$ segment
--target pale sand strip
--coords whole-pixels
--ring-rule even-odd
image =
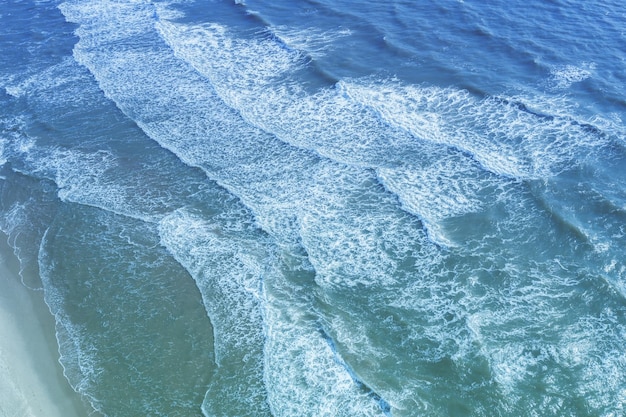
[[[71,388],[62,373],[62,368],[58,361],[58,349],[54,331],[54,321],[44,301],[42,292],[29,290],[22,285],[16,272],[16,259],[3,241],[0,245],[0,417],[85,417],[89,415],[88,408]],[[5,236],[0,234],[0,240],[4,240]]]

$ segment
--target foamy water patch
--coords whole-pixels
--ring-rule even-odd
[[[414,255],[414,251],[419,252],[421,245],[429,246],[420,223],[416,219],[397,209],[395,200],[392,196],[381,191],[381,187],[367,171],[359,172],[338,169],[330,170],[326,171],[327,178],[318,178],[319,184],[312,188],[308,197],[312,204],[303,213],[299,219],[299,233],[302,238],[302,242],[317,273],[316,280],[322,287],[364,286],[386,287],[394,284],[398,278],[402,279],[401,264]]]
[[[14,253],[20,262],[20,269],[19,274],[24,285],[30,289],[40,289],[41,284],[39,281],[37,268],[33,268],[35,257],[32,243],[30,239],[34,237],[41,237],[43,233],[37,226],[32,224],[32,212],[28,207],[35,202],[29,199],[23,202],[17,202],[4,209],[0,218],[0,227],[3,233],[8,236],[8,243],[13,249]]]
[[[424,223],[429,235],[434,242],[446,247],[454,246],[456,244],[446,236],[445,228],[441,227],[441,222],[449,218],[480,211],[493,202],[488,196],[497,196],[495,190],[503,184],[502,180],[486,173],[473,161],[457,153],[447,153],[428,164],[421,166],[406,166],[395,168],[377,168],[377,174],[386,188],[398,196],[403,208],[407,211],[419,217]]]
[[[111,42],[111,46],[118,42],[123,44],[126,40],[130,38],[143,36],[146,32],[146,23],[145,16],[154,16],[155,10],[155,5],[141,0],[130,2],[107,1],[96,4],[89,2],[70,1],[59,4],[59,8],[68,21],[75,21],[80,20],[86,25],[92,25],[100,23],[104,19],[118,20],[122,19],[128,24],[117,27],[113,25],[101,25],[99,28],[101,35]],[[88,41],[89,37],[80,36],[84,33],[85,27],[79,28],[75,32],[88,47],[96,46],[101,42],[94,39],[94,42]]]
[[[590,247],[592,256],[597,267],[598,278],[607,282],[624,298],[626,294],[626,267],[618,254],[622,253],[626,242],[626,232],[623,225],[626,220],[626,210],[624,210],[624,196],[617,184],[622,176],[619,171],[611,167],[615,164],[622,165],[622,159],[604,161],[603,168],[576,172],[570,176],[561,176],[556,181],[537,186],[536,191],[539,197],[549,208],[554,217],[570,227],[578,233]],[[584,210],[580,202],[585,201]]]
[[[462,90],[406,85],[394,82],[346,82],[341,85],[352,98],[375,109],[391,124],[406,130],[419,139],[447,145],[468,153],[488,171],[508,178],[527,179],[551,177],[583,159],[588,152],[596,152],[607,140],[601,133],[571,119],[535,112],[516,99],[505,99],[494,97],[479,99]]]
[[[468,92],[451,88],[443,89],[436,87],[424,87],[405,85],[393,82],[375,82],[343,81],[338,85],[347,96],[353,100],[373,109],[385,120],[391,124],[410,133],[418,140],[425,140],[440,145],[451,146],[463,152],[467,152],[487,169],[495,173],[507,175],[517,174],[523,164],[508,146],[500,146],[481,137],[468,126],[459,125],[449,118],[450,113],[461,115],[470,111],[477,105]]]
[[[8,161],[6,153],[8,142],[5,138],[1,137],[0,138],[0,168],[2,168]]]
[[[501,266],[483,272],[475,270],[476,277],[472,282],[473,293],[481,296],[465,303],[472,331],[480,342],[481,353],[488,359],[490,372],[504,396],[506,409],[513,414],[531,407],[540,415],[566,412],[576,414],[585,409],[601,414],[615,409],[623,382],[621,377],[616,378],[611,369],[619,369],[624,358],[613,349],[622,337],[624,329],[615,318],[623,315],[623,309],[611,310],[617,300],[606,285],[598,284],[593,277],[580,272],[579,258],[560,255],[555,259],[546,253],[535,257],[532,263],[512,253]],[[598,309],[605,310],[598,317]],[[541,392],[541,399],[536,396],[537,391]],[[522,245],[518,250],[525,251]]]
[[[242,218],[243,210],[219,215],[214,218],[205,218],[185,210],[179,210],[161,221],[159,228],[162,242],[179,262],[189,271],[201,293],[206,311],[213,325],[215,360],[218,367],[209,386],[203,406],[206,415],[220,415],[231,414],[255,416],[268,415],[267,396],[263,379],[263,353],[264,339],[263,330],[261,288],[264,272],[265,247],[263,237],[252,227],[251,216]]]
[[[572,366],[579,370],[577,392],[579,396],[585,398],[591,409],[610,415],[618,415],[624,411],[626,406],[626,378],[622,370],[626,365],[626,356],[620,346],[626,335],[626,329],[623,324],[624,311],[610,307],[605,307],[594,317],[589,316],[579,319],[576,323],[563,337],[564,345],[560,352]]]
[[[84,204],[149,222],[157,222],[165,215],[180,206],[191,202],[212,191],[214,185],[200,183],[204,180],[200,173],[190,172],[188,178],[178,176],[173,178],[175,168],[184,168],[168,155],[156,155],[140,157],[129,165],[119,150],[85,151],[52,147],[35,147],[24,157],[28,174],[53,180],[58,187],[57,194],[62,201]],[[159,170],[151,165],[156,162],[160,164]]]
[[[265,379],[268,392],[268,398],[273,415],[288,416],[300,416],[304,414],[324,416],[382,416],[386,413],[377,402],[372,400],[370,393],[357,384],[343,364],[336,360],[335,353],[319,328],[317,320],[303,302],[301,295],[296,292],[282,279],[279,272],[274,280],[266,282],[264,286],[266,304],[264,315],[266,325],[265,362]]]
[[[68,107],[88,107],[93,105],[94,96],[85,92],[75,88],[71,90],[72,86],[83,85],[88,73],[78,67],[75,61],[70,57],[65,57],[57,64],[48,67],[29,76],[23,80],[19,80],[6,87],[7,93],[16,98],[21,98],[58,103]]]
[[[160,218],[160,214],[150,210],[149,206],[159,206],[156,201],[147,201],[140,210],[131,203],[135,196],[128,195],[134,191],[115,181],[113,173],[119,168],[115,155],[108,151],[84,152],[77,150],[37,146],[33,145],[27,148],[27,153],[23,153],[21,148],[17,154],[23,158],[25,172],[39,178],[45,178],[53,180],[58,187],[57,194],[62,201],[74,202],[103,208],[110,211],[153,222]]]
[[[547,84],[553,89],[560,90],[569,88],[572,84],[580,82],[592,77],[597,65],[592,62],[586,62],[579,65],[568,65],[558,66],[551,69],[551,77]]]
[[[182,52],[183,57],[194,57],[190,62],[197,69],[204,69],[204,73],[209,75],[215,89],[230,106],[238,109],[247,104],[243,99],[250,101],[258,90],[295,71],[304,65],[304,58],[298,51],[285,48],[269,36],[245,40],[230,36],[228,28],[216,23],[194,26],[173,23],[161,18],[155,26],[167,43],[178,53]],[[233,87],[239,91],[236,95],[231,94]],[[227,84],[218,81],[222,80],[228,80]]]

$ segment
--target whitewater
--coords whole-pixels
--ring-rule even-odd
[[[2,5],[0,90],[0,228],[8,245],[1,255],[18,266],[5,276],[45,303],[44,326],[55,339],[49,343],[71,397],[83,406],[78,415],[129,416],[617,416],[626,414],[626,111],[626,12],[618,2],[528,1],[482,3],[446,0],[437,4],[402,0],[379,2],[308,0],[284,2],[213,0],[26,0]],[[20,408],[39,415],[11,376],[1,387],[10,406],[0,407],[2,417]],[[9,368],[0,344],[0,370]]]

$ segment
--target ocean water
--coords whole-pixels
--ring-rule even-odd
[[[479,1],[231,0],[22,0],[3,2],[0,8],[0,228],[20,261],[22,284],[42,293],[56,322],[59,357],[68,382],[93,410],[93,416],[624,416],[626,409],[626,9],[620,1]]]

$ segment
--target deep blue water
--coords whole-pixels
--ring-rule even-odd
[[[626,8],[619,1],[408,1],[147,1],[75,0],[66,1],[5,1],[0,9],[0,129],[1,171],[0,226],[21,262],[23,285],[42,292],[55,319],[60,359],[69,383],[98,414],[110,416],[620,416],[626,413],[626,61]]]

